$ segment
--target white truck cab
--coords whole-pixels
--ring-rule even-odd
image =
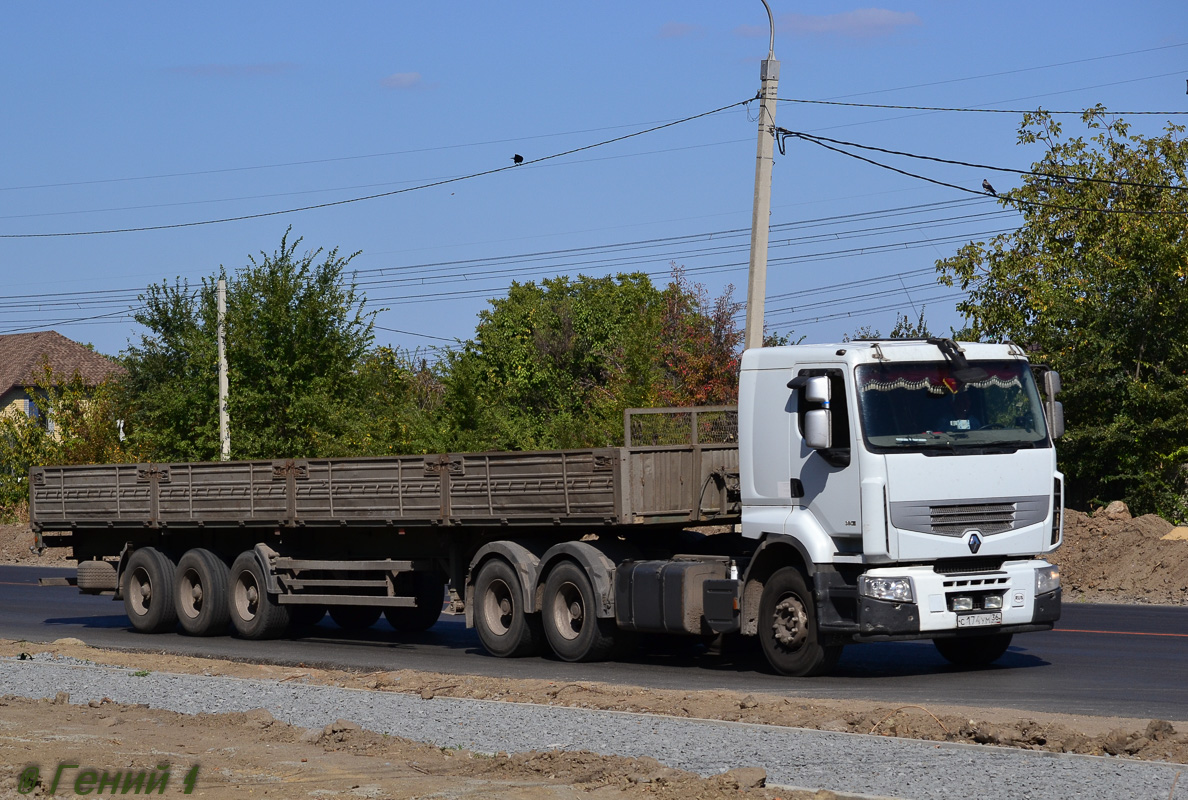
[[[846,642],[931,638],[945,658],[962,665],[985,664],[1003,655],[1014,633],[1050,629],[1060,614],[1059,570],[1040,557],[1061,545],[1062,475],[1057,471],[1054,444],[1063,427],[1058,374],[1044,372],[1045,404],[1024,351],[1014,344],[956,343],[948,339],[867,341],[753,349],[743,354],[740,384],[739,437],[743,538],[758,542],[743,582],[741,631],[758,634],[774,668],[791,675],[827,672]],[[788,572],[789,547],[795,554],[802,589]]]

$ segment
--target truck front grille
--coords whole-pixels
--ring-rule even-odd
[[[930,516],[931,532],[949,536],[962,536],[967,530],[977,530],[986,535],[1009,531],[1015,526],[1015,503],[987,503],[972,505],[935,505],[930,507]]]

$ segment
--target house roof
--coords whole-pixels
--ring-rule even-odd
[[[28,333],[0,335],[0,395],[16,387],[25,387],[35,384],[40,375],[43,362],[47,360],[54,374],[63,379],[70,379],[77,373],[87,385],[96,385],[112,374],[119,374],[125,370],[117,363],[54,331],[43,331]]]

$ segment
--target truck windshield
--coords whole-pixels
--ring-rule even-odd
[[[970,361],[970,367],[980,368],[974,380],[962,381],[952,375],[953,367],[947,362],[861,364],[856,371],[860,417],[866,445],[873,452],[996,452],[1047,446],[1048,438],[1040,399],[1028,363],[1010,360],[996,361]]]

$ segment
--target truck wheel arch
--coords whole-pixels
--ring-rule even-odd
[[[535,600],[536,593],[535,589],[540,575],[541,556],[537,550],[524,543],[511,540],[501,540],[488,543],[479,548],[471,559],[465,581],[465,607],[466,627],[473,628],[474,586],[476,577],[483,564],[492,559],[499,559],[507,562],[514,570],[521,583],[523,606],[527,614],[537,611]]]
[[[549,548],[542,557],[534,588],[530,610],[539,611],[543,602],[544,582],[550,569],[559,561],[568,560],[576,562],[589,577],[599,601],[597,618],[613,618],[615,614],[615,575],[617,564],[636,556],[633,550],[617,542],[581,541],[568,541],[559,543]]]
[[[757,635],[760,601],[768,578],[778,570],[788,566],[800,569],[810,582],[816,567],[803,544],[795,538],[781,534],[773,534],[766,536],[752,558],[745,575],[742,601],[741,632],[745,635]]]

